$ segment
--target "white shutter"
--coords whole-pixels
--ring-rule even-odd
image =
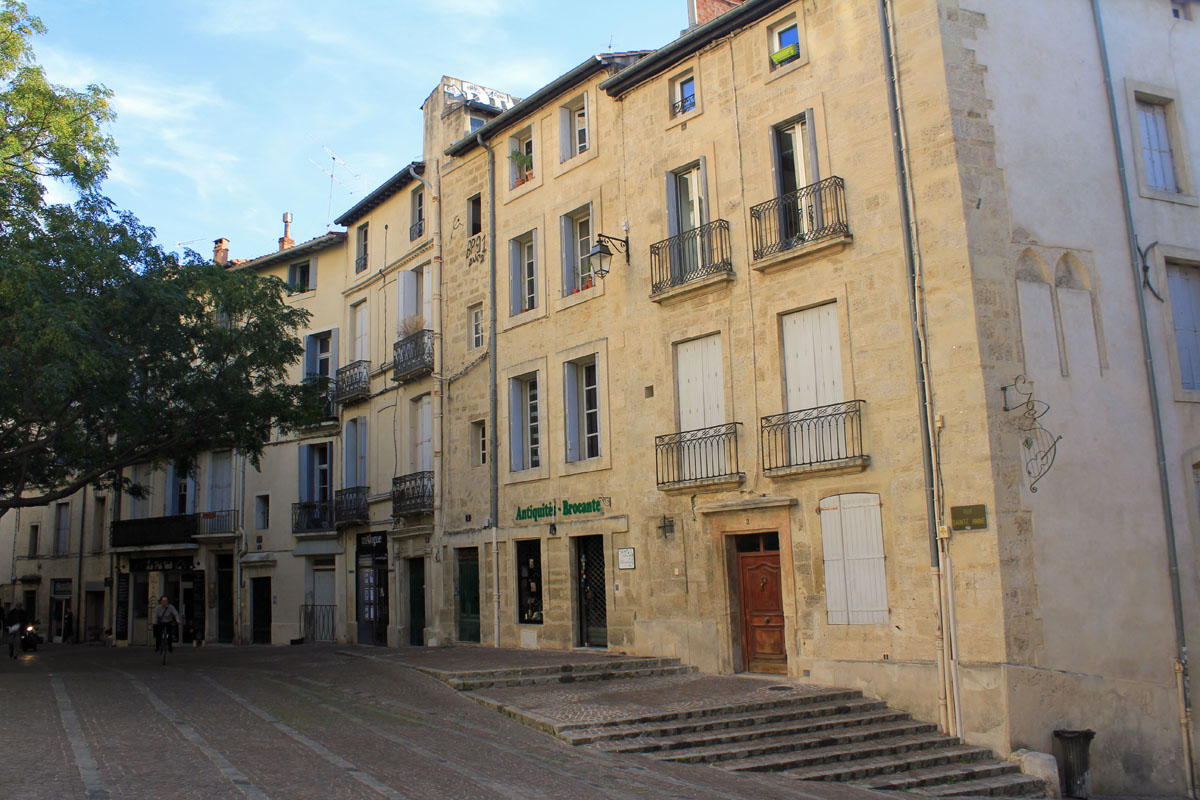
[[[208,510],[213,511],[227,510],[232,508],[232,452],[227,450],[213,452],[210,459],[211,471]]]
[[[839,496],[821,500],[819,508],[823,548],[827,618],[829,624],[848,624],[848,609],[846,593],[845,561],[843,551]]]
[[[1185,266],[1168,265],[1168,280],[1182,388],[1189,390],[1200,390],[1200,268]]]
[[[369,360],[369,343],[368,338],[369,324],[367,303],[364,301],[352,307],[354,342],[354,351],[352,355],[352,361],[363,360]]]
[[[580,460],[580,437],[579,368],[575,363],[567,362],[563,364],[564,370],[563,382],[564,390],[566,441],[566,460],[571,463]]]
[[[430,396],[426,395],[418,402],[417,413],[417,451],[416,455],[417,471],[432,471],[432,405]]]
[[[783,329],[787,410],[797,411],[844,401],[836,304],[830,304],[788,314],[783,319]]]
[[[725,424],[723,365],[720,334],[715,334],[702,339],[703,376],[704,420],[702,427],[709,427]]]
[[[417,276],[414,270],[403,270],[398,274],[400,310],[400,321],[418,313],[417,290]]]
[[[679,423],[679,431],[687,431],[705,427],[702,346],[703,340],[694,340],[676,345],[676,364]]]
[[[888,606],[879,496],[871,493],[852,493],[822,499],[819,507],[821,520],[825,564],[828,619],[830,624],[886,624],[888,620]]]

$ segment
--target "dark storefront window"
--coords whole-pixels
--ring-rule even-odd
[[[524,624],[539,624],[543,623],[542,602],[543,584],[541,574],[541,540],[516,541],[518,599],[518,622]]]

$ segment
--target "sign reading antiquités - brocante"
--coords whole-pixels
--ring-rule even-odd
[[[566,499],[521,507],[517,507],[515,519],[519,521],[535,521],[558,516],[573,516],[587,514],[603,513],[601,500],[596,498],[582,502],[574,502]]]

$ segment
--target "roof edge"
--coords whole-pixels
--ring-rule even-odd
[[[424,161],[414,161],[407,165],[334,220],[335,225],[347,226],[363,216],[397,192],[414,179],[414,173],[424,173]]]

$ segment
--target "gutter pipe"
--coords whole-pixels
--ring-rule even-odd
[[[488,433],[490,497],[488,522],[491,528],[492,540],[494,607],[494,647],[500,647],[500,601],[498,551],[498,433],[497,429],[498,411],[497,382],[497,319],[496,282],[497,274],[495,241],[496,233],[495,151],[477,132],[476,143],[488,152],[489,225],[488,233],[489,269],[489,330],[488,334],[489,370],[489,429]]]

